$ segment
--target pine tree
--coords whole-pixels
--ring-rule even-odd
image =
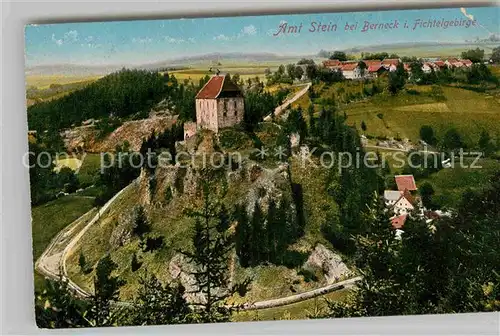
[[[203,294],[204,301],[195,305],[200,308],[195,310],[196,321],[207,323],[229,321],[233,308],[225,306],[226,299],[240,289],[238,283],[229,288],[228,269],[229,254],[233,247],[233,241],[231,236],[226,232],[218,232],[217,228],[220,224],[221,218],[219,217],[221,208],[219,200],[211,194],[211,190],[215,189],[209,179],[204,179],[203,184],[203,195],[204,201],[202,209],[198,210],[187,210],[186,214],[195,220],[195,228],[193,238],[194,251],[181,251],[197,268],[192,274],[195,278],[197,282],[198,292]]]
[[[83,253],[84,252],[80,252],[79,259],[79,263],[80,269],[82,273],[86,273],[87,271],[87,265],[85,257]]]
[[[139,279],[139,285],[138,294],[134,302],[133,324],[138,325],[153,325],[174,324],[187,323],[191,322],[191,316],[192,312],[184,297],[185,288],[179,284],[168,284],[164,285],[153,275],[148,275],[147,273]]]
[[[131,264],[131,268],[132,272],[136,272],[137,270],[141,268],[142,264],[142,262],[139,262],[137,258],[137,254],[135,252],[132,257]]]
[[[46,280],[43,292],[36,295],[35,304],[36,322],[39,328],[61,328],[90,327],[89,323],[84,318],[85,312],[89,309],[89,305],[86,301],[76,298],[69,290],[67,282],[60,278],[58,281]]]
[[[143,207],[139,205],[136,209],[136,217],[134,225],[133,233],[137,235],[138,237],[142,238],[143,235],[151,231],[150,226],[147,216]]]
[[[308,108],[309,129],[309,134],[314,137],[316,137],[317,136],[316,121],[314,117],[314,104],[311,103]]]
[[[250,252],[251,254],[251,260],[250,265],[254,266],[258,265],[262,260],[262,253],[266,248],[262,245],[266,243],[263,242],[264,232],[264,228],[263,224],[265,219],[260,206],[257,201],[254,205],[254,210],[252,214],[251,223],[251,239],[252,243]]]
[[[94,294],[90,297],[91,307],[85,317],[89,324],[96,327],[105,326],[115,326],[121,317],[121,313],[120,308],[112,307],[112,303],[118,300],[120,287],[124,285],[125,281],[116,276],[112,276],[112,272],[117,269],[117,264],[112,260],[109,253],[98,262],[94,279]]]
[[[250,266],[251,258],[251,234],[250,225],[247,213],[243,206],[237,205],[234,211],[234,215],[233,216],[237,223],[236,232],[235,242],[236,248],[236,252],[239,258],[240,264],[244,267]]]

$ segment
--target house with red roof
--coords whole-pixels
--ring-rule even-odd
[[[463,64],[463,65],[467,67],[471,67],[473,64],[473,62],[468,59],[463,59],[459,61]]]
[[[331,70],[335,70],[339,69],[342,65],[342,62],[337,59],[333,59],[331,60],[327,60],[323,61],[323,66]]]
[[[391,72],[396,70],[397,66],[399,65],[400,61],[399,59],[385,59],[383,60],[382,61],[382,66],[383,66],[388,70]]]
[[[379,60],[363,60],[367,67],[366,70],[366,75],[367,75],[372,78],[376,78],[383,73],[386,72],[386,68],[382,66],[382,62]]]
[[[389,220],[391,220],[391,224],[394,230],[395,229],[401,229],[403,228],[408,216],[407,214],[401,214],[403,215],[394,216]]]
[[[238,86],[232,82],[228,75],[220,75],[218,74],[211,77],[209,81],[204,85],[195,98],[196,114],[196,127],[194,131],[192,124],[187,123],[184,134],[186,139],[193,135],[198,129],[209,129],[216,133],[223,128],[233,126],[242,122],[244,113],[244,97],[242,92]]]
[[[406,190],[411,191],[409,192],[418,190],[417,189],[417,188],[413,175],[396,175],[395,178],[396,183],[398,190],[403,192]]]
[[[364,77],[364,74],[359,65],[359,61],[345,61],[347,62],[342,62],[341,70],[343,75],[346,79],[360,79]]]

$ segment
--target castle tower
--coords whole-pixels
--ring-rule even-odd
[[[233,126],[242,122],[244,113],[244,97],[242,92],[239,87],[230,80],[229,76],[214,75],[203,87],[196,96],[196,119],[197,129],[209,129],[217,133],[220,129]]]

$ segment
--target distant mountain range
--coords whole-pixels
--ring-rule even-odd
[[[111,73],[124,67],[140,69],[179,68],[191,67],[201,63],[234,62],[242,62],[257,63],[287,61],[298,60],[302,58],[315,58],[324,56],[325,50],[322,53],[313,55],[282,55],[264,52],[260,53],[243,53],[239,52],[225,53],[211,53],[182,57],[139,65],[122,64],[106,65],[88,65],[66,64],[41,65],[26,68],[26,75],[94,75]],[[478,47],[485,49],[486,54],[490,53],[493,48],[500,45],[499,41],[465,41],[463,42],[415,42],[393,43],[355,47],[342,50],[346,52],[355,54],[363,52],[400,52],[402,56],[413,53],[417,56],[459,56],[454,54],[460,49],[465,50]]]

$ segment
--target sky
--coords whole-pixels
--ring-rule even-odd
[[[91,65],[111,65],[122,64],[137,65],[211,53],[245,52],[249,53],[266,52],[282,55],[313,55],[322,50],[335,50],[374,45],[407,42],[463,42],[467,40],[484,39],[494,34],[499,38],[500,6],[487,8],[463,8],[369,12],[252,16],[242,17],[120,21],[27,25],[25,29],[26,63],[28,67],[39,65],[60,64]],[[431,20],[476,20],[478,24],[470,27],[426,28],[420,27],[413,29],[417,19],[425,21]],[[366,20],[371,24],[394,23],[387,29],[378,29],[362,32]],[[278,33],[284,22],[288,27],[302,25],[301,33]],[[319,23],[332,26],[337,25],[337,30],[317,31]],[[356,30],[345,31],[346,22],[352,25],[358,23]],[[398,23],[398,28],[392,28],[396,19]],[[315,30],[311,32],[313,21]],[[409,27],[403,26],[406,21]]]

